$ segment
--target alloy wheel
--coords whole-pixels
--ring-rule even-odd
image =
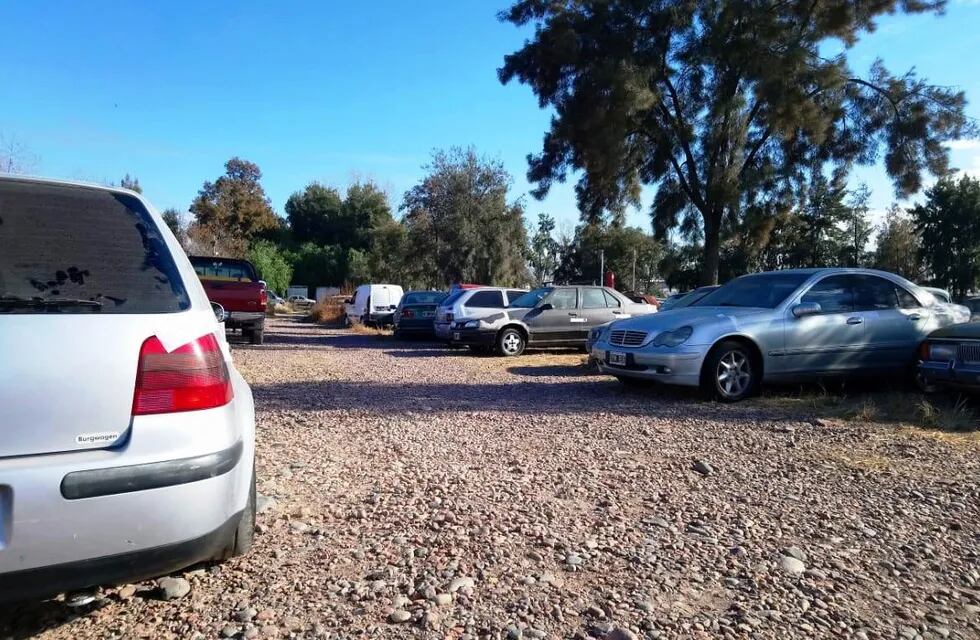
[[[751,363],[747,354],[741,351],[734,350],[727,352],[720,358],[717,369],[716,376],[717,385],[720,392],[729,397],[738,397],[745,393],[752,380]]]
[[[520,352],[522,344],[522,338],[515,332],[508,332],[503,338],[501,342],[501,347],[506,354],[515,354]]]

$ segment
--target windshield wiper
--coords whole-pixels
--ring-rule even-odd
[[[44,309],[55,309],[79,307],[86,308],[90,308],[94,311],[100,311],[104,303],[95,300],[75,299],[68,298],[58,299],[26,298],[20,296],[0,295],[0,310],[9,310],[21,308]]]

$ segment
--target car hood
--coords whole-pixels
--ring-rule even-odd
[[[748,307],[730,307],[708,306],[700,307],[696,306],[670,310],[648,315],[639,316],[614,322],[612,326],[616,329],[634,330],[650,332],[668,331],[685,326],[690,326],[695,328],[722,323],[730,324],[737,328],[741,324],[749,319],[753,319],[761,315],[775,313],[772,309]]]
[[[967,323],[951,325],[937,330],[930,334],[928,338],[957,339],[975,339],[980,340],[980,322],[967,322]]]

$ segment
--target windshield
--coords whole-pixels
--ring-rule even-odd
[[[436,291],[430,292],[411,292],[405,295],[402,301],[403,305],[411,305],[438,304],[447,298],[447,293]]]
[[[522,295],[511,302],[509,307],[522,308],[533,308],[547,295],[553,290],[553,288],[548,287],[544,288],[536,289]]]
[[[684,308],[692,305],[702,299],[710,293],[721,287],[711,286],[699,288],[682,296],[682,297],[674,301],[672,308]]]
[[[131,314],[172,313],[189,308],[190,302],[163,236],[139,199],[129,195],[102,190],[64,185],[3,181],[0,188],[0,314],[78,313]]]
[[[772,309],[780,304],[812,275],[808,273],[786,273],[772,272],[744,276],[736,279],[710,293],[690,306],[694,307],[715,306],[766,308]]]

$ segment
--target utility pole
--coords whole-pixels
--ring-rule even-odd
[[[599,284],[602,285],[604,284],[604,275],[605,271],[604,266],[604,250],[600,248],[600,271]]]
[[[636,268],[637,252],[635,248],[633,250],[632,279],[632,291],[637,292],[636,283]]]

